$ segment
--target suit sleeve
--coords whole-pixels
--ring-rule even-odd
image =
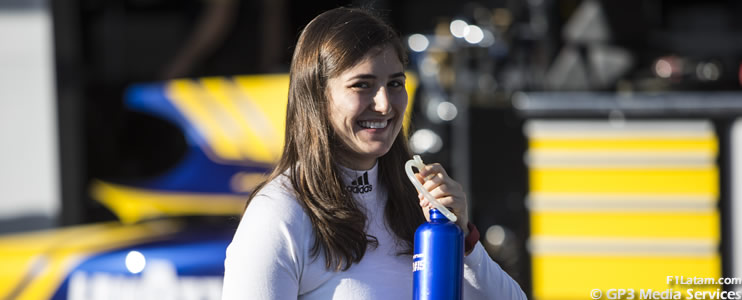
[[[506,273],[502,270],[498,264],[491,259],[480,242],[476,243],[475,248],[471,254],[465,257],[464,262],[464,270],[463,299],[490,300],[527,300],[526,296],[518,284]]]
[[[263,195],[258,195],[252,201],[246,210],[233,239],[226,252],[224,281],[222,293],[222,300],[245,299],[258,299],[293,300],[297,299],[304,257],[303,256],[307,229],[303,226],[306,216],[295,200],[282,198],[278,199]]]

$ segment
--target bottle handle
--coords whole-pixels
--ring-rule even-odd
[[[452,222],[457,222],[457,217],[445,207],[438,202],[422,185],[417,179],[414,174],[412,167],[417,168],[420,172],[425,166],[425,165],[419,155],[414,155],[412,160],[408,160],[405,164],[405,170],[407,175],[409,179],[418,191],[423,194],[426,199],[437,209]]]

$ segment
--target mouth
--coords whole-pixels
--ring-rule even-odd
[[[390,120],[386,119],[388,120],[365,120],[357,121],[357,125],[364,129],[381,129],[385,128],[390,124]]]

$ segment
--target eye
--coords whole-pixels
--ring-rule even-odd
[[[404,82],[400,80],[393,80],[388,83],[388,86],[391,87],[395,88],[404,87]]]
[[[355,88],[364,89],[370,88],[370,84],[368,82],[360,81],[362,82],[353,83],[355,84],[351,85],[351,88]]]

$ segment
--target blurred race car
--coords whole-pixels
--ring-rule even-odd
[[[289,79],[286,74],[182,79],[160,83],[132,85],[126,92],[125,101],[128,108],[170,121],[183,131],[188,148],[183,159],[166,173],[153,179],[134,182],[118,183],[96,180],[90,184],[92,197],[107,207],[118,217],[118,221],[74,226],[52,230],[0,236],[0,299],[220,299],[226,247],[230,242],[248,195],[264,178],[281,154],[284,133],[285,111]],[[407,75],[409,100],[405,125],[407,129],[417,81],[412,73]]]

